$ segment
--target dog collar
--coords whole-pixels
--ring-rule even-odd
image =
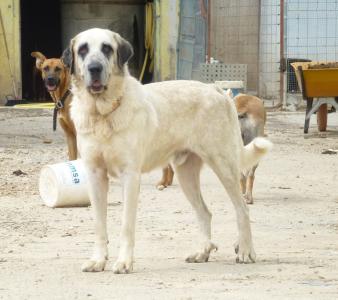
[[[120,106],[121,102],[122,96],[121,96],[115,100],[112,100],[112,112],[114,111]]]
[[[57,114],[58,110],[64,107],[65,101],[66,99],[69,95],[71,93],[69,89],[67,89],[64,95],[60,99],[55,102],[55,105],[53,113],[53,131],[56,131],[57,123]]]
[[[110,114],[116,110],[120,105],[121,104],[122,96],[121,96],[117,97],[118,98],[111,100],[107,100],[109,99],[104,98],[104,101],[110,102],[111,104],[111,110],[105,114],[104,115],[106,116]]]

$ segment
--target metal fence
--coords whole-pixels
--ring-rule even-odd
[[[279,102],[280,94],[280,1],[272,0],[261,0],[260,15],[260,26],[259,49],[260,47],[259,56],[259,95],[264,98],[271,100],[271,106],[275,106]]]
[[[258,68],[259,46],[259,0],[216,0],[211,2],[211,54],[213,58],[225,64],[247,64],[247,90],[254,93],[258,92]]]
[[[294,61],[311,61],[330,62],[338,60],[338,0],[286,0],[284,8],[285,13],[284,28],[284,47],[286,62],[286,66],[284,91],[285,105],[293,105],[297,107],[301,104],[301,97],[296,94],[300,92],[296,81],[293,68],[289,65]]]

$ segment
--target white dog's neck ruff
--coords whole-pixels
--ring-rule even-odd
[[[114,99],[107,99],[103,97],[96,100],[96,108],[99,113],[103,116],[106,116],[112,113],[113,112],[120,106],[122,99],[123,96],[122,95]]]
[[[73,95],[78,95],[79,101],[83,102],[85,98],[91,103],[87,103],[88,107],[91,107],[90,112],[96,112],[103,116],[107,116],[116,110],[120,106],[123,99],[124,91],[124,78],[121,76],[115,76],[108,85],[106,90],[101,94],[91,94],[83,83],[83,81],[75,77],[73,81],[72,91]],[[126,71],[128,76],[129,74],[128,69]]]
[[[116,110],[120,105],[123,98],[125,85],[124,78],[119,76],[114,76],[108,85],[107,89],[102,95],[98,95],[96,98],[94,95],[94,99],[98,113],[102,115],[102,116],[106,116],[110,114]]]
[[[99,96],[93,95],[88,92],[85,86],[80,85],[74,88],[74,92],[73,101],[71,109],[71,114],[78,134],[93,134],[99,137],[103,136],[107,138],[129,127],[132,122],[136,111],[145,110],[148,121],[156,124],[157,120],[154,114],[152,106],[143,100],[138,100],[145,97],[143,93],[142,86],[136,79],[130,76],[125,76],[123,83],[124,87],[119,89],[115,89],[115,93],[109,94],[109,89]],[[130,88],[125,89],[126,85]]]

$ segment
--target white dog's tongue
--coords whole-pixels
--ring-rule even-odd
[[[100,81],[99,80],[95,80],[92,84],[92,86],[96,87],[100,87],[101,85]]]

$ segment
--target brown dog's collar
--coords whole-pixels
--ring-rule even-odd
[[[55,105],[53,113],[53,131],[56,131],[57,123],[57,114],[58,110],[64,107],[65,101],[66,99],[70,94],[71,93],[69,89],[67,89],[64,95],[60,99],[55,102]]]
[[[57,100],[55,104],[55,107],[59,109],[60,109],[64,107],[64,104],[66,99],[69,95],[71,93],[69,89],[67,89],[65,93],[61,98],[62,99]]]

